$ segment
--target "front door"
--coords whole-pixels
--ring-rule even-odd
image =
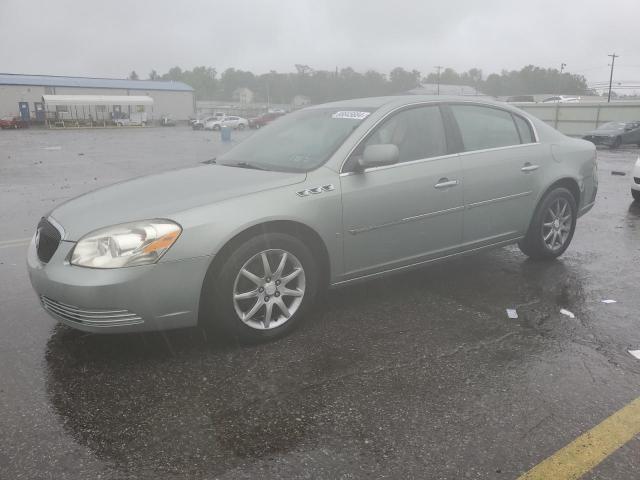
[[[462,240],[463,201],[459,155],[449,153],[441,111],[437,104],[406,109],[388,118],[359,145],[345,165],[345,171],[341,177],[345,279],[352,278],[413,264],[432,257],[441,256],[456,249]],[[373,168],[360,172],[354,166],[367,145],[392,143],[398,146],[400,155],[398,164]]]

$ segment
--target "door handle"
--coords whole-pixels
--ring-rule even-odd
[[[438,189],[442,189],[451,187],[456,186],[459,184],[457,180],[450,180],[447,178],[441,178],[438,182],[438,183],[434,185],[434,188]]]
[[[534,165],[528,162],[521,168],[521,171],[526,173],[529,172],[539,169],[539,165]]]

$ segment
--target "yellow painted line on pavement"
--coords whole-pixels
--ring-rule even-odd
[[[545,460],[518,478],[518,480],[576,480],[594,468],[619,448],[640,433],[640,398],[637,398],[590,430],[586,432]]]

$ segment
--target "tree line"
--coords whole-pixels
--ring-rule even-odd
[[[216,100],[233,101],[238,89],[242,87],[250,89],[254,95],[254,101],[287,104],[297,95],[308,96],[312,103],[321,103],[334,100],[363,97],[400,94],[426,83],[437,84],[468,85],[487,95],[498,96],[544,93],[585,95],[591,93],[583,76],[560,71],[556,69],[527,65],[520,70],[504,71],[484,76],[481,69],[475,68],[459,73],[447,67],[438,74],[433,72],[423,77],[419,71],[397,67],[387,74],[371,70],[361,73],[349,67],[331,71],[314,69],[307,65],[295,64],[295,72],[281,73],[273,71],[257,75],[250,71],[229,68],[219,74],[214,67],[198,66],[190,70],[183,70],[177,66],[162,75],[152,69],[148,76],[148,80],[166,80],[181,81],[193,87],[197,100]],[[138,80],[138,74],[133,70],[128,78]]]

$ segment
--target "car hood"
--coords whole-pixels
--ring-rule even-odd
[[[102,188],[67,201],[54,209],[50,214],[65,229],[65,239],[74,241],[96,229],[130,221],[158,218],[171,218],[172,214],[205,205],[256,192],[285,186],[301,182],[307,177],[305,173],[290,173],[267,171],[210,164],[169,171],[133,179]]]

